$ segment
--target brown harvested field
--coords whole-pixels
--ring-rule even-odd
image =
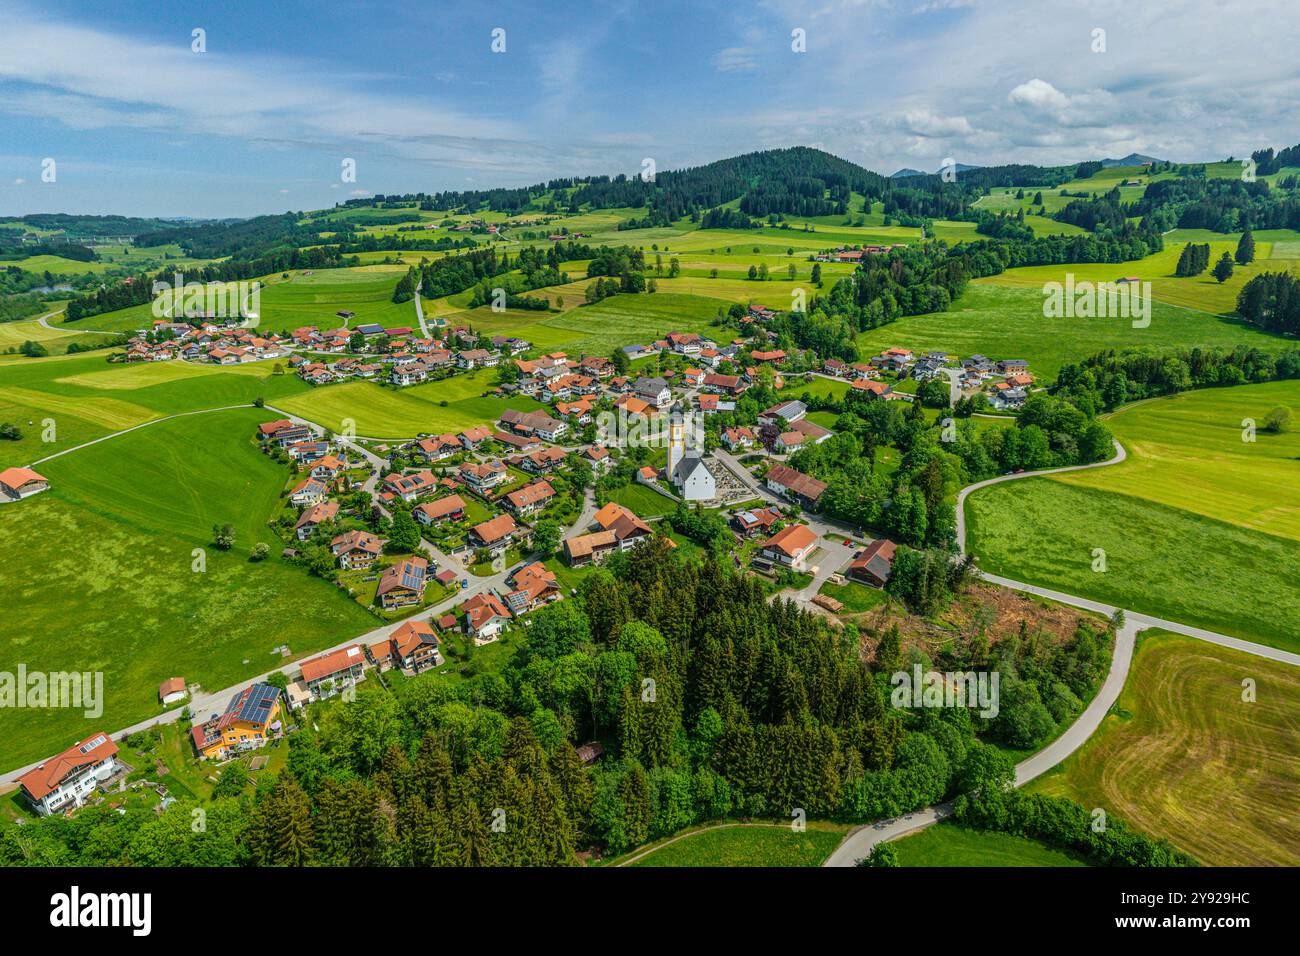
[[[1115,708],[1088,742],[1061,765],[1029,785],[1031,790],[1069,797],[1089,808],[1100,807],[1148,834],[1164,838],[1208,865],[1300,865],[1300,761],[1297,757],[1300,734],[1300,668],[1178,635],[1148,631],[1140,640],[1126,686]],[[1243,680],[1254,680],[1256,701],[1243,701]]]

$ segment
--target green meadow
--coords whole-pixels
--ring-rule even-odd
[[[250,402],[261,396],[269,402],[311,388],[293,375],[272,375],[274,362],[262,362],[230,367],[172,362],[149,364],[108,364],[104,352],[39,359],[16,359],[0,363],[0,420],[17,423],[24,434],[20,442],[0,441],[0,467],[32,462],[93,439],[167,415]],[[53,421],[53,436],[47,435],[44,422]]]
[[[677,294],[666,291],[667,280],[663,280],[660,291],[654,294],[616,295],[594,304],[567,308],[582,299],[581,287],[565,297],[567,309],[561,313],[513,311],[497,314],[486,307],[470,311],[453,312],[446,316],[448,322],[468,324],[481,335],[511,335],[524,338],[540,350],[605,355],[624,345],[649,342],[671,331],[707,332],[720,307],[725,308],[732,299],[708,298],[701,294]]]
[[[1142,633],[1121,698],[1087,742],[1066,761],[1028,785],[1031,791],[1069,797],[1087,807],[1099,807],[1151,835],[1162,837],[1211,866],[1295,866],[1300,864],[1300,825],[1295,798],[1300,789],[1300,767],[1295,758],[1296,713],[1300,708],[1300,669],[1178,635],[1151,631]],[[1247,701],[1242,682],[1253,681],[1254,698]]]
[[[166,678],[177,675],[215,690],[285,663],[274,648],[286,643],[297,658],[368,630],[378,622],[323,581],[279,560],[277,540],[264,523],[279,509],[285,469],[257,451],[252,433],[267,414],[255,408],[215,412],[162,422],[46,462],[40,469],[52,482],[49,492],[0,509],[0,578],[5,581],[6,613],[0,621],[0,666],[12,671],[21,662],[30,670],[103,672],[105,696],[102,716],[88,720],[79,709],[6,709],[0,712],[1,766],[6,770],[46,755],[97,729],[115,729],[158,714],[157,685]],[[213,523],[236,527],[235,548],[224,554],[211,546]],[[251,548],[259,541],[271,544],[273,556],[260,564],[248,561]],[[206,571],[194,571],[195,548],[206,552]]]
[[[1135,329],[1128,318],[1044,318],[1042,288],[1010,288],[977,282],[972,284],[948,312],[901,317],[896,321],[858,335],[859,354],[867,357],[893,345],[918,351],[941,350],[964,356],[981,353],[993,358],[1022,358],[1030,362],[1030,370],[1041,380],[1054,378],[1061,365],[1085,358],[1103,350],[1129,347],[1214,346],[1230,348],[1241,343],[1275,351],[1286,345],[1280,338],[1246,325],[1235,318],[1211,315],[1159,301],[1152,303],[1150,326]]]
[[[1291,381],[1198,390],[1127,406],[1109,416],[1106,422],[1128,451],[1127,461],[1114,466],[1058,475],[1053,480],[1072,485],[1147,499],[1300,543],[1300,429],[1274,434],[1255,429],[1252,442],[1243,422],[1261,422],[1273,407],[1289,407],[1293,422],[1300,424],[1300,381]]]
[[[1052,847],[1038,841],[1007,833],[974,830],[952,822],[942,822],[893,842],[900,865],[906,867],[1083,867],[1089,864],[1079,855]]]
[[[1135,276],[1151,283],[1151,296],[1157,301],[1217,315],[1234,312],[1238,293],[1250,278],[1263,272],[1294,269],[1300,262],[1295,259],[1282,260],[1272,256],[1272,246],[1267,240],[1257,237],[1256,258],[1251,264],[1234,267],[1234,275],[1221,284],[1207,271],[1198,276],[1178,277],[1174,275],[1179,256],[1186,242],[1166,241],[1163,251],[1133,262],[1114,263],[1079,263],[1015,268],[994,276],[976,280],[975,284],[1039,290],[1040,295],[1045,282],[1065,283],[1067,274],[1073,275],[1076,284],[1086,281],[1094,283],[1113,282],[1120,277]],[[1209,243],[1211,267],[1225,252],[1235,254],[1237,238],[1209,233],[1203,241]]]
[[[806,867],[819,866],[843,839],[846,829],[841,825],[810,822],[804,832],[795,832],[786,824],[723,825],[686,834],[636,859],[631,865],[638,867]]]
[[[1255,429],[1254,441],[1243,441],[1245,420],[1260,422],[1271,408],[1285,406],[1300,419],[1300,382],[1287,381],[1189,392],[1130,405],[1109,416],[1107,422],[1129,453],[1125,463],[996,486],[974,493],[966,503],[973,550],[987,571],[1282,648],[1300,648],[1300,443],[1295,431],[1272,434]],[[1106,551],[1106,571],[1092,571],[1094,548]]]
[[[1033,478],[984,488],[967,498],[968,545],[984,571],[1292,651],[1300,650],[1300,546],[1295,542],[1138,497],[1079,486],[1048,478]],[[1105,570],[1093,571],[1095,548],[1105,551]]]
[[[504,409],[533,410],[544,406],[530,398],[518,395],[508,398],[482,397],[481,392],[490,386],[496,372],[487,369],[480,380],[467,375],[402,389],[386,388],[372,382],[356,381],[310,389],[288,398],[275,400],[275,406],[335,430],[342,430],[346,419],[354,421],[356,434],[368,438],[391,439],[409,438],[421,433],[457,432],[476,425],[495,423]]]

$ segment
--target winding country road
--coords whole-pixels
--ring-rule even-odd
[[[1060,737],[1015,766],[1015,786],[1022,786],[1060,763],[1083,745],[1098,728],[1121,694],[1129,672],[1138,632],[1150,628],[1163,629],[1280,662],[1300,667],[1300,655],[1125,609],[1124,623],[1115,636],[1111,667],[1100,689],[1077,719]],[[951,805],[944,803],[893,819],[869,824],[852,831],[823,864],[831,867],[855,865],[857,860],[867,857],[876,844],[896,839],[932,825],[951,813]],[[1115,440],[1116,456],[1102,462],[1000,476],[967,486],[959,492],[956,505],[958,546],[962,555],[967,555],[965,501],[971,493],[998,483],[1118,464],[1127,459],[1127,451]],[[1114,618],[1118,608],[1096,601],[978,571],[980,578],[990,583]]]
[[[1125,624],[1117,632],[1110,670],[1100,689],[1076,721],[1058,739],[1016,766],[1016,786],[1022,785],[1062,762],[1094,733],[1121,693],[1128,673],[1138,631],[1159,628],[1299,667],[1300,655],[1263,646],[1229,636],[1125,610]],[[868,855],[877,843],[897,838],[936,823],[951,811],[945,803],[893,819],[865,825],[851,832],[827,860],[825,866],[850,866]],[[189,703],[113,732],[115,739],[155,725],[175,722],[187,707],[195,716],[221,710],[232,696],[277,671],[291,675],[302,663],[297,660],[224,689],[197,694]],[[965,500],[971,493],[997,483],[1117,464],[1128,456],[1117,440],[1115,456],[1106,462],[1001,476],[967,486],[959,492],[956,507],[959,552],[966,554]],[[1118,609],[1100,602],[980,572],[980,577],[991,583],[1113,618]],[[425,619],[444,613],[468,597],[504,586],[507,571],[471,580],[469,587],[405,620]],[[232,405],[181,413],[159,418],[74,446],[32,463],[37,464],[170,419],[256,406]],[[776,503],[789,504],[766,488],[735,458],[719,450],[716,457],[758,496]],[[371,644],[381,640],[403,622],[382,625],[317,652],[321,655],[356,643]],[[0,787],[6,787],[44,760],[0,773]],[[595,508],[590,489],[581,514],[570,530],[584,530]],[[846,530],[811,518],[808,525],[823,539],[828,534],[844,534]],[[265,409],[322,432],[325,427],[266,404]],[[377,465],[383,460],[351,440],[339,438],[340,442]],[[835,569],[828,563],[817,571],[822,580]],[[847,548],[839,545],[833,555],[838,559]]]
[[[414,301],[418,322],[423,338],[427,339],[432,338],[429,332],[423,312],[421,298],[422,278],[415,288]]]

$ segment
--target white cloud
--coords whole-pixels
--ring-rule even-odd
[[[965,116],[943,116],[923,109],[907,111],[903,116],[904,125],[911,132],[919,136],[930,138],[941,137],[965,137],[974,135],[976,131],[971,125]]]
[[[1037,78],[1014,87],[1008,95],[1008,100],[1013,103],[1041,110],[1060,110],[1069,105],[1069,98],[1050,84]]]
[[[717,70],[724,73],[752,71],[756,69],[758,64],[754,51],[747,47],[735,46],[719,50],[712,59],[712,63]]]

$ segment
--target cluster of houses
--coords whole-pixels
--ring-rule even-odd
[[[300,377],[312,384],[319,385],[356,378],[387,381],[396,386],[407,386],[461,372],[498,366],[504,356],[517,355],[532,347],[527,341],[513,336],[495,336],[485,342],[468,328],[456,327],[448,329],[445,338],[413,337],[411,327],[385,328],[375,324],[361,324],[353,330],[343,329],[323,332],[313,326],[295,329],[290,338],[297,349],[318,355],[294,354],[288,363]],[[359,352],[350,345],[352,336],[358,333],[366,340]],[[349,353],[338,359],[323,359],[319,353]]]
[[[218,324],[195,316],[194,322],[156,319],[149,331],[137,333],[128,340],[125,355],[126,362],[153,362],[177,359],[193,362],[204,362],[221,365],[233,365],[282,357],[291,353],[291,342],[277,334],[259,335],[256,330],[238,327],[235,319],[228,320],[229,324]]]
[[[814,260],[820,262],[860,263],[865,256],[883,254],[887,253],[894,249],[906,248],[907,243],[895,243],[883,245],[872,244],[855,247],[843,247],[820,252],[814,256]]]
[[[961,360],[961,375],[960,382],[963,388],[974,389],[985,387],[990,403],[995,409],[1006,410],[1019,407],[1026,399],[1035,377],[1029,372],[1027,361],[1020,359],[1004,359],[995,361],[983,355],[976,354]]]
[[[899,378],[910,377],[922,383],[939,377],[953,363],[953,357],[943,351],[931,351],[921,356],[908,349],[894,347],[883,351],[864,363],[849,363],[833,358],[823,361],[823,371],[827,374],[851,380],[853,387],[887,398],[897,397],[889,384],[880,380],[880,373],[892,373]],[[1024,402],[1034,381],[1026,360],[1016,359],[993,360],[983,355],[977,354],[961,360],[959,384],[966,391],[985,390],[992,407],[1001,410],[1018,408]]]

